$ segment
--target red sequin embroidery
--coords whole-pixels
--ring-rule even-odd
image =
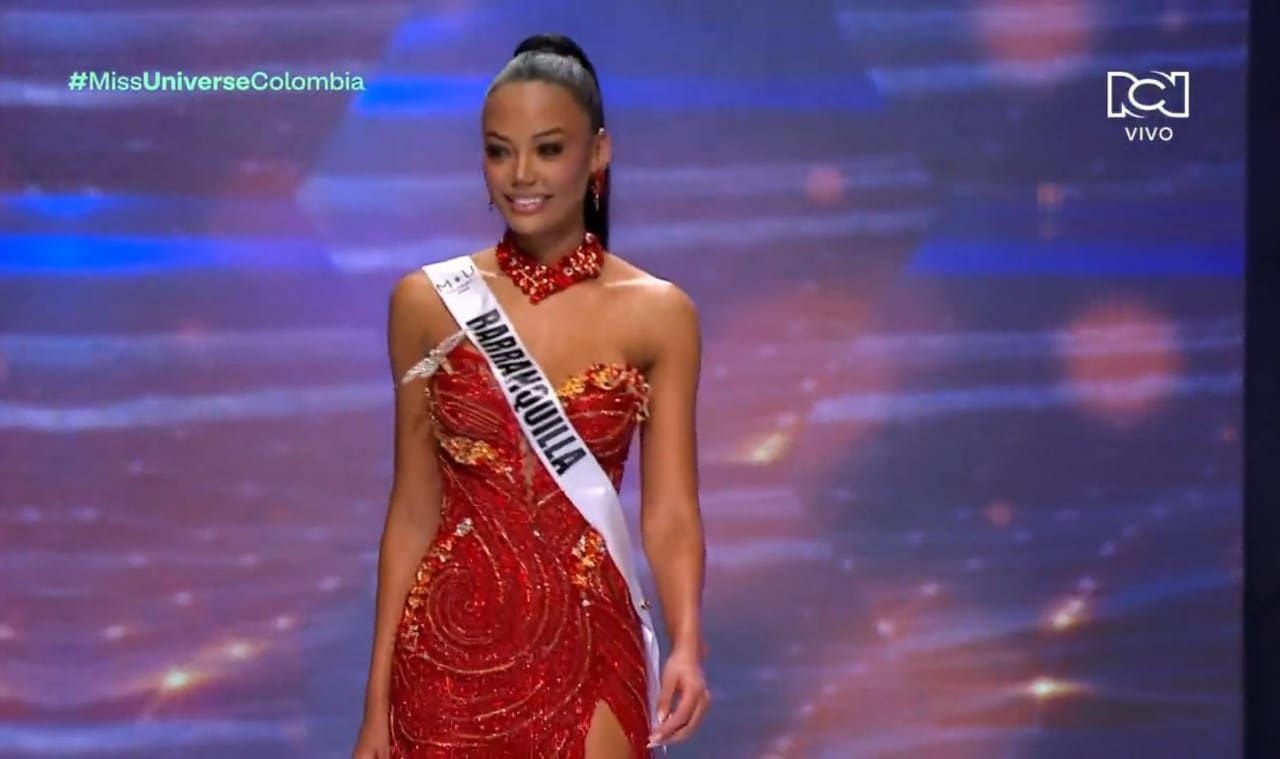
[[[399,624],[392,663],[391,692],[392,756],[401,759],[436,757],[583,757],[585,736],[597,701],[604,700],[624,729],[635,756],[649,757],[645,666],[641,628],[625,583],[599,536],[563,494],[531,450],[480,352],[465,341],[448,350],[446,362],[426,380],[443,486],[442,524],[421,562]],[[626,364],[595,364],[556,389],[574,425],[618,488],[634,429],[645,417],[649,388],[639,370]]]

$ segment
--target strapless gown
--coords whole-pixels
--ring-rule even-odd
[[[399,759],[438,757],[583,757],[585,736],[597,701],[606,702],[620,723],[636,756],[650,757],[646,675],[641,623],[631,603],[627,586],[600,536],[560,490],[526,440],[483,355],[460,331],[439,345],[401,381],[424,381],[442,479],[441,525],[422,558],[397,629],[390,684],[392,757]],[[596,363],[570,378],[556,391],[572,423],[618,489],[635,427],[648,417],[649,386],[640,370],[628,364]]]

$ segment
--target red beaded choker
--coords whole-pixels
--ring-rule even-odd
[[[508,230],[495,248],[499,268],[529,297],[531,303],[535,303],[580,281],[597,277],[600,273],[604,258],[603,249],[594,233],[587,232],[582,243],[573,251],[560,257],[551,265],[543,264],[522,251],[516,246],[512,233]]]

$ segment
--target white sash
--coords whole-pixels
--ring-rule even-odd
[[[584,517],[603,537],[608,551],[629,588],[632,603],[641,622],[648,676],[648,706],[651,725],[657,725],[656,708],[660,685],[658,639],[636,574],[625,516],[613,484],[569,420],[547,377],[527,350],[497,300],[468,255],[421,267],[435,286],[451,314],[485,356],[530,445],[554,480]]]

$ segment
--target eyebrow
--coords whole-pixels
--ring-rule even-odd
[[[558,132],[566,132],[562,127],[556,127],[538,133],[532,136],[535,139]],[[493,137],[506,142],[512,142],[509,138],[491,130],[486,133],[486,136]]]

